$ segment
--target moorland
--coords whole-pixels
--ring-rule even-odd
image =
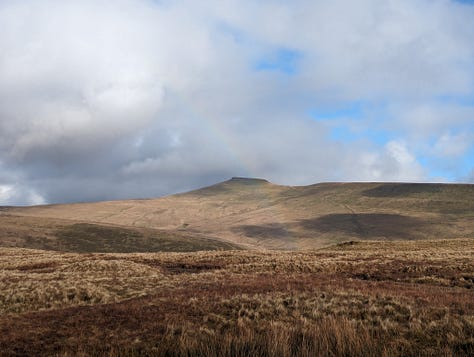
[[[378,183],[329,183],[297,187],[279,186],[260,179],[234,178],[220,184],[185,193],[154,199],[21,207],[3,207],[0,211],[0,355],[110,355],[313,356],[474,355],[474,185]]]

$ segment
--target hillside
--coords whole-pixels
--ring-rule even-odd
[[[160,232],[179,235],[191,240],[195,237],[207,237],[249,248],[294,249],[316,248],[348,240],[403,240],[474,237],[474,185],[462,184],[365,183],[324,183],[307,186],[280,186],[261,179],[233,178],[227,181],[208,187],[185,193],[154,199],[38,206],[22,208],[3,208],[0,219],[16,217],[34,217],[65,222],[120,226],[124,229],[154,229]]]
[[[121,253],[144,252],[186,252],[220,250],[234,250],[241,248],[234,244],[203,235],[171,230],[162,230],[147,228],[128,227],[112,225],[81,222],[70,220],[41,217],[19,216],[4,214],[0,216],[0,247],[12,247],[38,249],[67,252],[88,253]]]

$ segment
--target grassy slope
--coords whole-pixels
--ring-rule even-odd
[[[196,234],[192,234],[185,232],[161,230],[145,228],[114,226],[101,224],[95,224],[50,218],[6,215],[0,215],[0,245],[4,247],[16,247],[51,250],[56,251],[85,253],[94,252],[126,253],[131,252],[189,252],[207,250],[220,250],[239,249],[236,245]]]
[[[318,248],[335,242],[357,239],[367,240],[422,239],[457,237],[473,238],[474,228],[474,185],[412,184],[378,183],[329,183],[298,187],[278,186],[263,180],[249,179],[233,179],[223,183],[187,193],[157,199],[120,201],[18,208],[6,210],[11,214],[76,220],[136,227],[155,228],[181,232],[198,233],[219,238],[248,247],[295,249]]]
[[[474,349],[474,239],[454,240],[387,242],[360,242],[330,247],[323,250],[302,252],[248,251],[182,253],[75,254],[0,247],[0,355],[149,355],[270,356],[317,355],[350,356],[473,355]]]

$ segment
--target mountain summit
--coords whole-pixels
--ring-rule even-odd
[[[238,177],[237,177],[233,177],[229,180],[224,182],[232,183],[249,184],[261,184],[270,183],[268,180],[259,178]]]

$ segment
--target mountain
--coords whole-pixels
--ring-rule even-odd
[[[276,185],[262,179],[236,177],[222,183],[188,192],[154,199],[114,201],[25,207],[5,207],[0,212],[0,220],[15,220],[20,223],[24,220],[36,220],[36,224],[50,226],[56,224],[61,228],[52,229],[48,239],[54,241],[59,229],[63,237],[69,237],[67,227],[75,225],[76,229],[87,231],[90,227],[128,230],[137,235],[125,251],[133,250],[134,241],[140,242],[140,237],[165,236],[191,242],[201,240],[218,245],[212,249],[253,248],[288,249],[311,249],[350,240],[405,240],[451,238],[474,238],[474,184],[396,183],[323,183],[306,186],[286,186]],[[90,240],[97,239],[101,234],[96,232]],[[8,235],[2,227],[0,233],[4,236]],[[108,236],[121,236],[109,231]],[[18,230],[10,223],[10,231]],[[200,243],[192,250],[200,250]],[[108,245],[114,244],[109,238]],[[159,250],[159,242],[154,247]]]

